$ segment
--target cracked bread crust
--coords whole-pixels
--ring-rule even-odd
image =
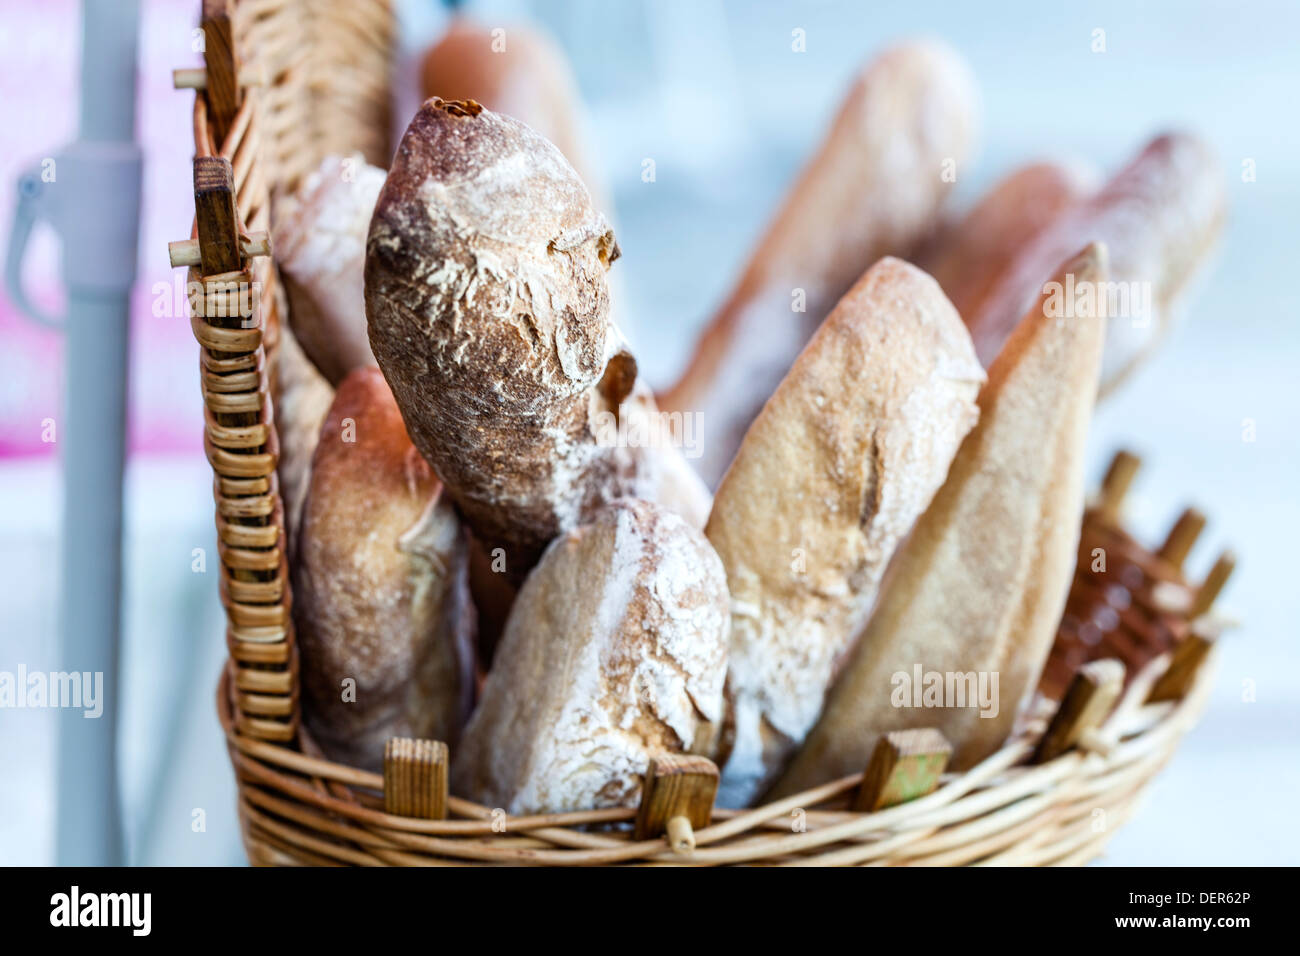
[[[519,592],[477,708],[453,757],[452,782],[455,793],[514,814],[637,805],[649,759],[663,752],[706,752],[721,714],[728,627],[728,598],[722,565],[704,537],[679,516],[653,503],[623,498],[602,509],[591,522],[554,540]]]
[[[625,395],[599,387],[610,360],[622,350],[621,338],[609,318],[608,268],[619,253],[612,231],[571,166],[553,145],[523,124],[473,103],[433,98],[422,106],[400,143],[370,226],[365,275],[365,300],[371,346],[401,408],[411,439],[433,466],[475,532],[488,549],[505,548],[509,573],[520,578],[554,536],[579,524],[603,503],[637,489],[639,450],[598,445],[592,416],[615,408]]]

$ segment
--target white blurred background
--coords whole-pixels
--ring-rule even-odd
[[[1231,214],[1218,257],[1162,353],[1098,412],[1092,435],[1092,485],[1116,446],[1132,447],[1147,461],[1130,503],[1139,535],[1157,542],[1184,504],[1197,503],[1212,519],[1189,564],[1195,578],[1226,544],[1237,550],[1240,568],[1221,602],[1245,622],[1224,640],[1215,694],[1205,715],[1101,862],[1112,864],[1300,864],[1300,834],[1291,809],[1300,786],[1300,589],[1293,584],[1300,491],[1300,298],[1293,275],[1300,247],[1300,133],[1294,120],[1300,97],[1300,4],[1210,2],[1052,4],[1023,0],[998,4],[676,0],[483,3],[466,8],[489,27],[529,21],[551,31],[572,61],[591,116],[588,132],[616,201],[626,329],[653,384],[668,385],[803,160],[813,150],[849,78],[872,53],[896,38],[923,33],[944,37],[967,57],[983,89],[982,150],[959,174],[956,205],[963,206],[1013,165],[1038,158],[1081,157],[1111,171],[1159,129],[1194,128],[1217,147],[1223,163]],[[133,863],[242,863],[230,771],[212,706],[224,645],[215,578],[190,572],[191,549],[214,549],[210,473],[198,447],[201,424],[194,346],[183,318],[151,314],[152,283],[171,281],[164,244],[189,234],[190,95],[170,90],[170,68],[195,63],[189,44],[198,0],[154,0],[143,3],[139,127],[147,158],[144,230],[132,353],[132,454],[128,473],[122,780]],[[30,329],[0,301],[0,503],[0,669],[55,669],[59,476],[56,457],[29,439],[60,398],[58,338]],[[79,6],[69,1],[7,0],[0,38],[0,218],[8,221],[16,172],[69,137],[74,123]],[[0,710],[0,863],[45,863],[53,858],[54,713]],[[434,40],[447,14],[437,3],[401,2],[408,54]],[[58,270],[49,241],[37,251],[30,281],[53,288]],[[192,809],[206,809],[207,832],[191,832]],[[656,182],[640,180],[645,157],[656,160]],[[791,51],[794,29],[806,31],[806,52]],[[1255,161],[1256,182],[1241,181],[1246,159]],[[1091,50],[1097,28],[1105,30],[1106,52]]]

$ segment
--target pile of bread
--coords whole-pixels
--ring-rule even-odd
[[[450,745],[453,793],[514,814],[636,805],[649,759],[665,751],[705,754],[723,769],[719,804],[738,807],[863,770],[878,734],[911,726],[937,726],[955,747],[954,768],[968,767],[1002,745],[1050,649],[1073,572],[1083,497],[1083,446],[1095,398],[1134,366],[1168,325],[1170,304],[1210,246],[1224,212],[1220,174],[1204,145],[1186,134],[1160,136],[1103,186],[1078,167],[1043,162],[1014,171],[960,218],[942,215],[954,168],[963,172],[974,130],[973,82],[957,56],[934,42],[892,47],[866,66],[676,386],[654,396],[613,319],[609,272],[621,253],[610,224],[580,176],[561,62],[545,44],[515,30],[510,58],[492,53],[489,33],[461,22],[430,55],[423,103],[385,173],[353,157],[331,157],[277,214],[276,255],[290,295],[292,327],[278,357],[280,435],[305,726],[328,757],[374,769],[390,735],[436,738]],[[995,717],[972,707],[895,707],[893,674],[925,671],[997,673],[1000,703]],[[1105,281],[1151,283],[1153,310],[1138,320],[1052,306],[1050,281],[1077,289]],[[673,441],[635,441],[669,413],[697,413],[703,450],[699,477]]]

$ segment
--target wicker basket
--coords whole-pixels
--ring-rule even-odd
[[[637,838],[634,807],[519,818],[445,794],[445,753],[434,747],[390,747],[383,776],[323,760],[298,720],[298,681],[284,548],[284,518],[275,472],[278,450],[274,415],[276,341],[286,305],[264,237],[278,198],[329,153],[362,150],[371,161],[385,165],[388,153],[388,77],[394,22],[387,0],[203,0],[206,71],[178,71],[178,84],[199,88],[194,113],[196,200],[195,238],[172,246],[173,262],[190,265],[192,327],[201,346],[206,452],[212,465],[229,657],[218,691],[218,708],[238,782],[241,824],[248,856],[255,864],[672,864],[1081,864],[1096,856],[1196,719],[1209,690],[1212,641],[1193,622],[1212,602],[1232,565],[1223,560],[1200,588],[1187,587],[1179,568],[1200,527],[1194,512],[1184,516],[1158,553],[1147,552],[1121,531],[1115,516],[1136,462],[1118,457],[1098,505],[1086,514],[1080,563],[1062,631],[1038,699],[1006,747],[967,773],[938,776],[911,799],[870,813],[851,810],[878,773],[857,775],[746,812],[714,809],[682,836]],[[1114,709],[1099,705],[1078,666],[1097,657],[1119,657],[1128,668],[1127,686]],[[1095,570],[1089,557],[1100,542],[1111,570]]]

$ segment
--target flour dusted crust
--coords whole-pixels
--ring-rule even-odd
[[[965,316],[979,355],[986,364],[992,360],[1027,309],[1031,308],[1057,266],[1088,242],[1103,242],[1109,250],[1111,282],[1138,283],[1151,289],[1151,315],[1123,315],[1110,322],[1101,375],[1103,393],[1113,388],[1156,347],[1172,320],[1171,310],[1179,294],[1209,253],[1225,219],[1224,177],[1209,145],[1192,135],[1173,132],[1156,138],[1092,198],[1069,210],[1047,227],[1012,261],[976,311]]]
[[[276,217],[275,242],[276,256],[290,302],[290,323],[306,354],[334,387],[353,369],[375,364],[367,338],[363,292],[365,246],[370,219],[386,176],[383,170],[366,164],[361,155],[325,157]]]
[[[553,541],[519,593],[478,706],[453,757],[453,792],[514,814],[636,805],[649,759],[657,753],[707,750],[721,713],[728,630],[728,595],[721,565],[705,538],[677,515],[648,502],[624,498],[599,511],[589,523]]]
[[[596,430],[598,444],[638,443],[635,451],[625,453],[638,455],[636,482],[639,497],[653,501],[681,516],[693,528],[702,529],[708,517],[712,498],[707,488],[673,441],[673,436],[658,428],[658,412],[651,392],[643,382],[637,381],[632,391],[619,407],[618,415],[608,414],[601,419]],[[485,666],[490,663],[517,589],[518,578],[492,570],[493,560],[484,550],[478,538],[471,541],[470,584],[479,610],[479,658]]]
[[[1102,318],[1078,315],[1062,319],[1045,313],[1046,294],[1028,312],[992,366],[980,398],[980,419],[953,461],[948,478],[898,554],[869,625],[828,698],[823,715],[772,794],[780,797],[865,768],[879,734],[904,728],[937,727],[954,746],[953,769],[967,769],[1004,744],[1021,701],[1033,690],[1056,633],[1074,568],[1082,507],[1085,440],[1094,402],[1106,323]],[[997,714],[975,706],[899,707],[893,699],[895,673],[912,674],[918,665],[925,673],[998,675]],[[1072,273],[1077,283],[1106,281],[1105,248],[1095,244],[1058,269],[1057,282]]]
[[[1096,190],[1097,175],[1091,167],[1075,163],[1038,162],[1018,168],[995,184],[961,219],[941,229],[916,263],[934,278],[962,317],[976,314],[985,296],[994,288],[1009,264],[1036,236],[1069,209],[1075,207]]]
[[[371,222],[366,269],[366,304],[371,344],[399,405],[414,443],[432,464],[486,549],[504,548],[512,575],[522,575],[554,536],[579,524],[609,499],[646,490],[637,482],[642,450],[597,444],[595,416],[616,410],[635,380],[635,366],[609,318],[607,271],[618,250],[611,229],[593,207],[585,187],[556,148],[526,126],[471,103],[426,101],[403,137]],[[612,381],[600,387],[609,367]]]
[[[961,320],[932,279],[901,260],[886,258],[870,269],[834,309],[750,428],[736,458],[719,487],[705,532],[725,566],[733,606],[728,677],[729,731],[720,756],[725,761],[720,799],[727,806],[747,805],[775,776],[815,722],[836,665],[865,621],[889,558],[943,481],[958,445],[977,419],[975,400],[984,376]]]
[[[671,446],[663,450],[659,456],[659,472],[656,483],[655,500],[668,509],[680,515],[694,528],[703,529],[707,521],[712,505],[712,496],[701,478],[681,452]]]
[[[327,756],[358,767],[381,767],[385,739],[395,735],[426,737],[454,743],[468,713],[472,692],[472,608],[468,599],[466,540],[461,526],[436,477],[410,443],[393,399],[378,368],[355,370],[341,383],[315,451],[294,569],[294,609],[301,660],[304,720]],[[343,680],[355,680],[355,702],[343,701]]]
[[[675,386],[660,396],[662,406],[672,411],[697,410],[706,416],[705,454],[697,465],[707,484],[714,487],[733,457],[749,425],[831,308],[868,267],[886,254],[909,257],[934,228],[937,211],[953,185],[946,164],[959,176],[974,141],[977,108],[974,81],[962,59],[945,44],[914,40],[883,51],[855,79],[823,143],[784,200],[727,302],[707,327],[685,372]],[[803,311],[795,311],[794,290],[801,291]]]

